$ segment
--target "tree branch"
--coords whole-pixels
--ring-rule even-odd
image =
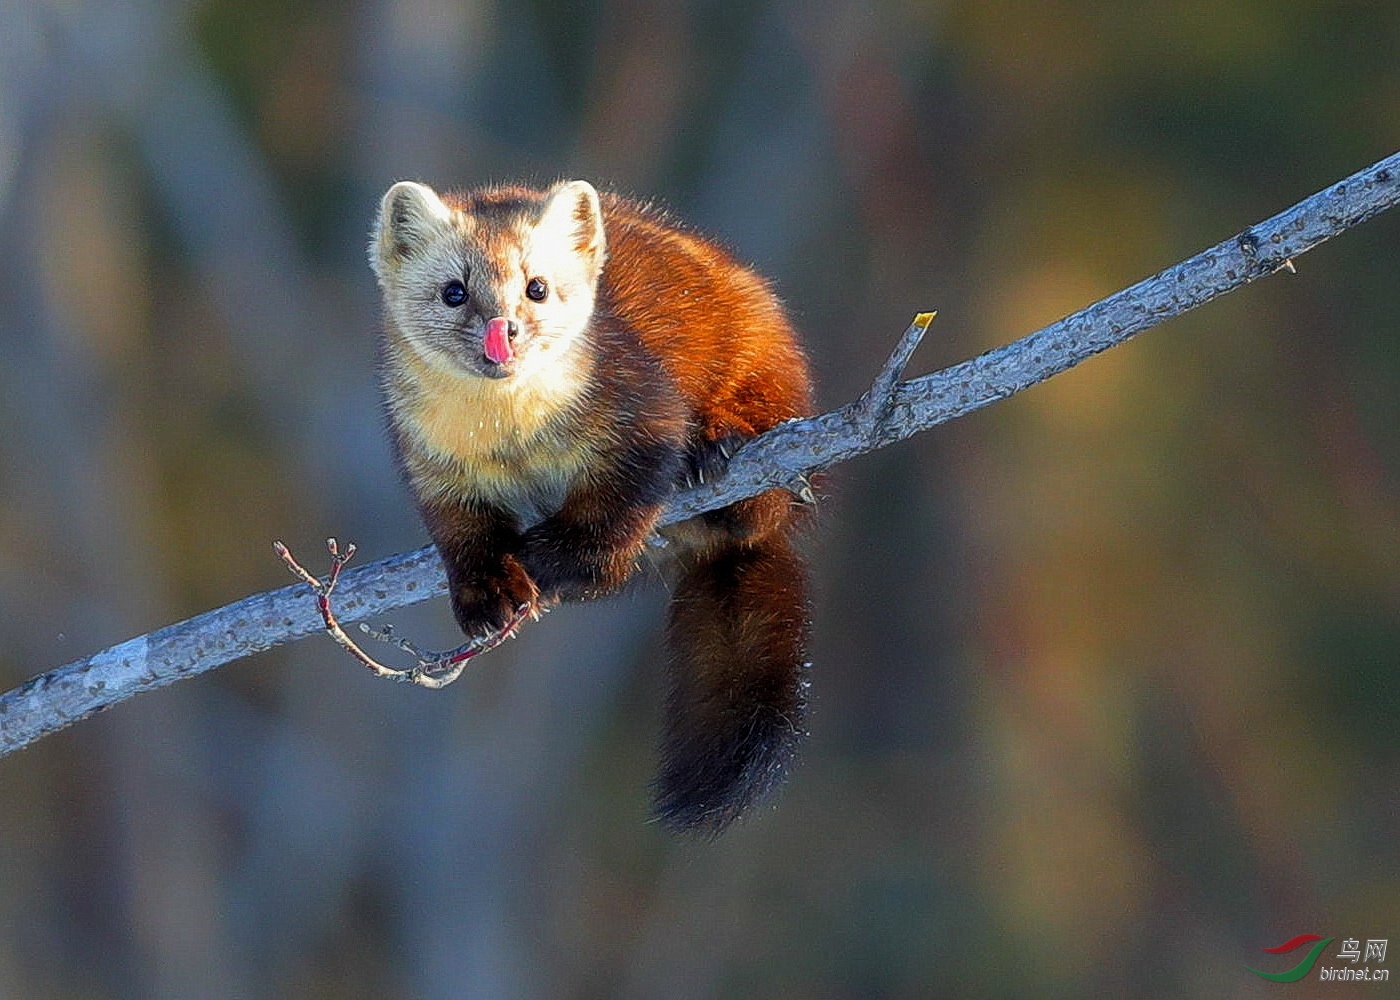
[[[1019,392],[1164,321],[1281,269],[1292,270],[1292,259],[1400,202],[1400,156],[1399,152],[1199,254],[1011,344],[933,374],[903,382],[897,378],[931,315],[920,314],[871,391],[856,402],[829,413],[783,425],[740,448],[722,477],[675,496],[662,521],[670,524],[775,487],[801,489],[810,473],[895,442]],[[40,675],[0,697],[0,757],[133,696],[324,629],[314,596],[303,583],[251,597],[136,638]],[[336,590],[338,614],[347,621],[371,617],[446,593],[440,562],[431,546],[344,572]]]

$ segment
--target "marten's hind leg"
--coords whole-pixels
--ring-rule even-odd
[[[788,525],[800,515],[801,501],[787,490],[775,489],[701,515],[694,526],[704,538],[699,545],[757,541]],[[686,487],[707,482],[722,474],[732,456],[751,436],[732,432],[716,439],[694,438],[688,448],[681,486]]]

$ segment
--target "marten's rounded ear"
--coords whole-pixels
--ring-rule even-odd
[[[384,194],[374,225],[369,254],[371,266],[382,279],[386,267],[403,260],[420,247],[429,236],[451,221],[451,211],[432,188],[417,182],[403,181],[395,184]]]
[[[576,180],[559,185],[551,193],[535,231],[550,241],[565,244],[587,263],[591,278],[595,279],[603,263],[606,247],[603,219],[597,191],[589,182]]]

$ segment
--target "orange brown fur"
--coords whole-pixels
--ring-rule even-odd
[[[396,184],[385,197],[370,254],[386,300],[380,376],[397,458],[447,568],[453,612],[468,635],[495,630],[521,605],[587,598],[616,591],[632,575],[668,497],[679,485],[714,474],[737,444],[811,409],[807,365],[784,311],[763,280],[715,245],[643,207],[576,182],[547,191],[501,187],[443,197],[420,185]],[[668,634],[672,679],[657,787],[657,811],[674,827],[715,832],[734,820],[780,778],[801,736],[807,621],[804,569],[790,542],[797,511],[788,493],[773,491],[665,530],[676,571]],[[520,331],[509,359],[481,352],[487,320]],[[449,308],[443,290],[452,280],[464,285],[467,304]],[[543,280],[550,294],[538,301],[525,290]]]

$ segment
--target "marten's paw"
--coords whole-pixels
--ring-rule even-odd
[[[469,639],[491,635],[503,629],[522,607],[535,607],[541,594],[530,575],[516,558],[506,554],[498,571],[491,574],[460,583],[451,591],[451,602],[458,625]]]
[[[736,433],[728,433],[714,440],[702,438],[692,441],[687,451],[677,486],[682,489],[693,488],[718,478],[726,469],[730,459],[752,436]]]

